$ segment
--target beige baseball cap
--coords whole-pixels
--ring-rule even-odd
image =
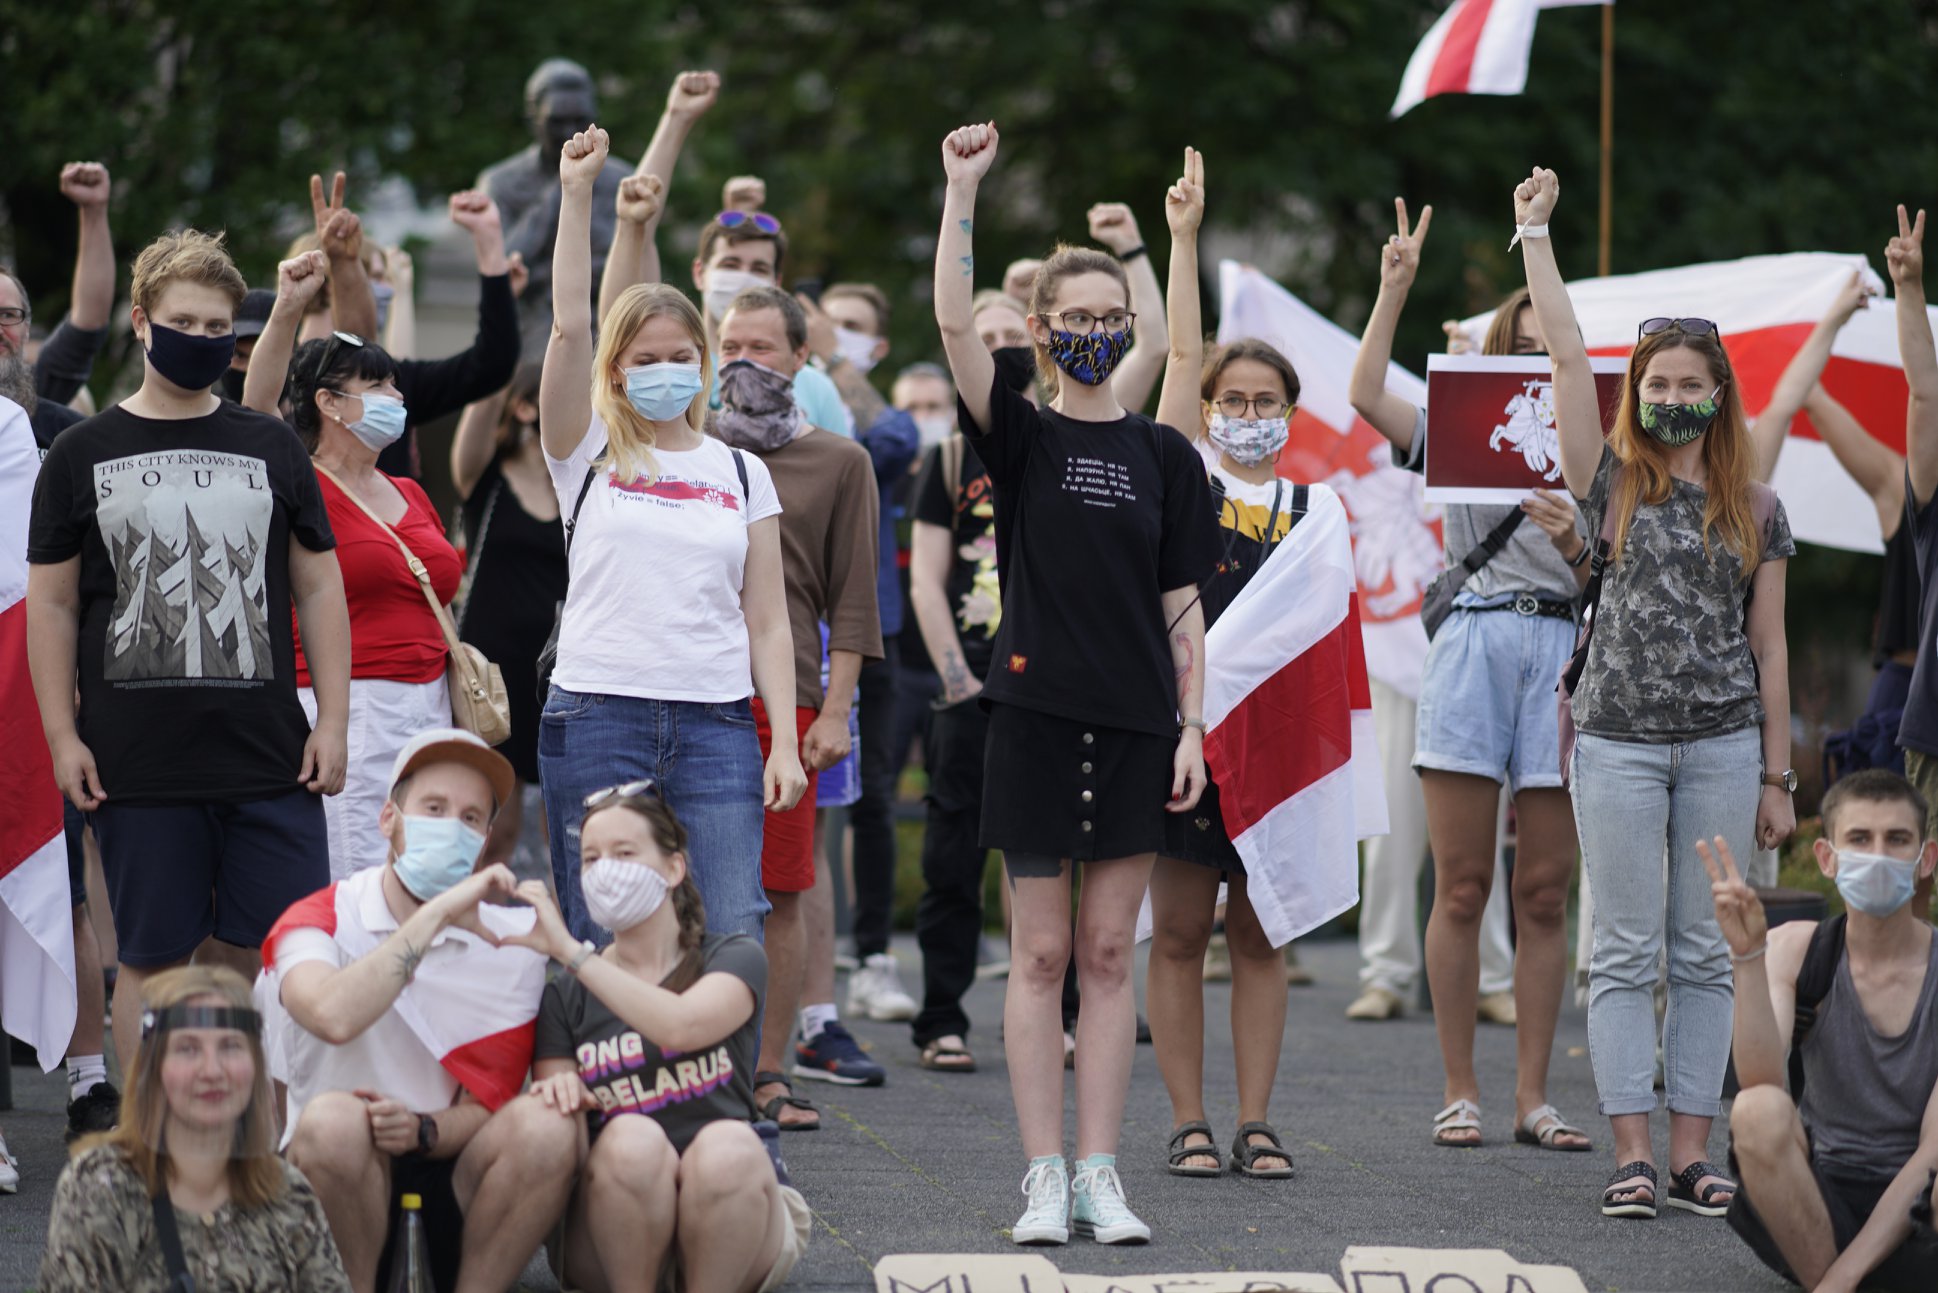
[[[470,732],[455,728],[433,728],[420,733],[407,742],[394,761],[388,789],[393,791],[398,783],[423,767],[440,762],[456,762],[473,768],[486,778],[491,787],[496,807],[502,807],[516,791],[516,773],[507,759]]]

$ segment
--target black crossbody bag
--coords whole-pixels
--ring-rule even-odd
[[[170,1279],[168,1287],[171,1293],[195,1293],[196,1283],[188,1270],[172,1204],[165,1190],[151,1198],[154,1222]]]
[[[1526,513],[1517,508],[1498,524],[1456,564],[1441,572],[1428,587],[1422,597],[1420,617],[1428,639],[1432,639],[1453,610],[1456,598],[1471,577],[1498,555],[1525,518]]]

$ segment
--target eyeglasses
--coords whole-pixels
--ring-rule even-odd
[[[1673,328],[1689,335],[1698,336],[1716,336],[1721,331],[1715,322],[1700,318],[1684,318],[1656,317],[1644,320],[1639,326],[1638,338],[1660,334]]]
[[[31,318],[31,311],[25,308],[17,307],[5,307],[0,309],[0,326],[17,326],[26,322]]]
[[[638,796],[651,794],[653,798],[663,803],[663,797],[654,779],[645,778],[598,790],[584,797],[583,806],[587,813]]]
[[[1245,417],[1248,410],[1252,411],[1258,419],[1268,420],[1283,416],[1290,406],[1276,396],[1265,396],[1249,399],[1236,394],[1229,394],[1216,401],[1216,406],[1227,418],[1238,419]]]
[[[749,212],[738,210],[723,210],[715,218],[716,224],[726,229],[736,229],[750,224],[760,232],[772,235],[781,234],[782,227],[777,218],[765,212]]]
[[[1101,317],[1084,311],[1068,311],[1057,314],[1044,313],[1040,316],[1046,320],[1054,319],[1059,321],[1061,329],[1077,336],[1089,336],[1100,323],[1106,332],[1117,333],[1131,328],[1136,316],[1133,311],[1111,311]]]

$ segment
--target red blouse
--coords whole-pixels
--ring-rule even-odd
[[[396,541],[330,479],[318,476],[333,533],[348,604],[352,647],[352,677],[417,683],[434,681],[446,672],[448,650],[443,634]],[[425,566],[437,597],[447,605],[458,590],[464,568],[428,496],[414,480],[386,475],[407,502],[405,516],[392,527]],[[299,633],[296,644],[297,684],[307,688],[311,683]]]

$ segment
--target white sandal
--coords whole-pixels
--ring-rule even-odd
[[[1553,1104],[1544,1104],[1527,1115],[1516,1127],[1515,1139],[1518,1143],[1536,1145],[1544,1149],[1562,1152],[1590,1152],[1593,1147],[1584,1131],[1567,1123]],[[1582,1143],[1574,1144],[1556,1144],[1556,1138],[1565,1135],[1579,1137]],[[1544,1121],[1548,1124],[1544,1129],[1540,1127]]]
[[[1432,1140],[1435,1146],[1458,1148],[1475,1148],[1482,1144],[1479,1135],[1472,1141],[1446,1138],[1448,1132],[1472,1131],[1478,1134],[1481,1130],[1479,1106],[1471,1101],[1460,1098],[1434,1116]]]

